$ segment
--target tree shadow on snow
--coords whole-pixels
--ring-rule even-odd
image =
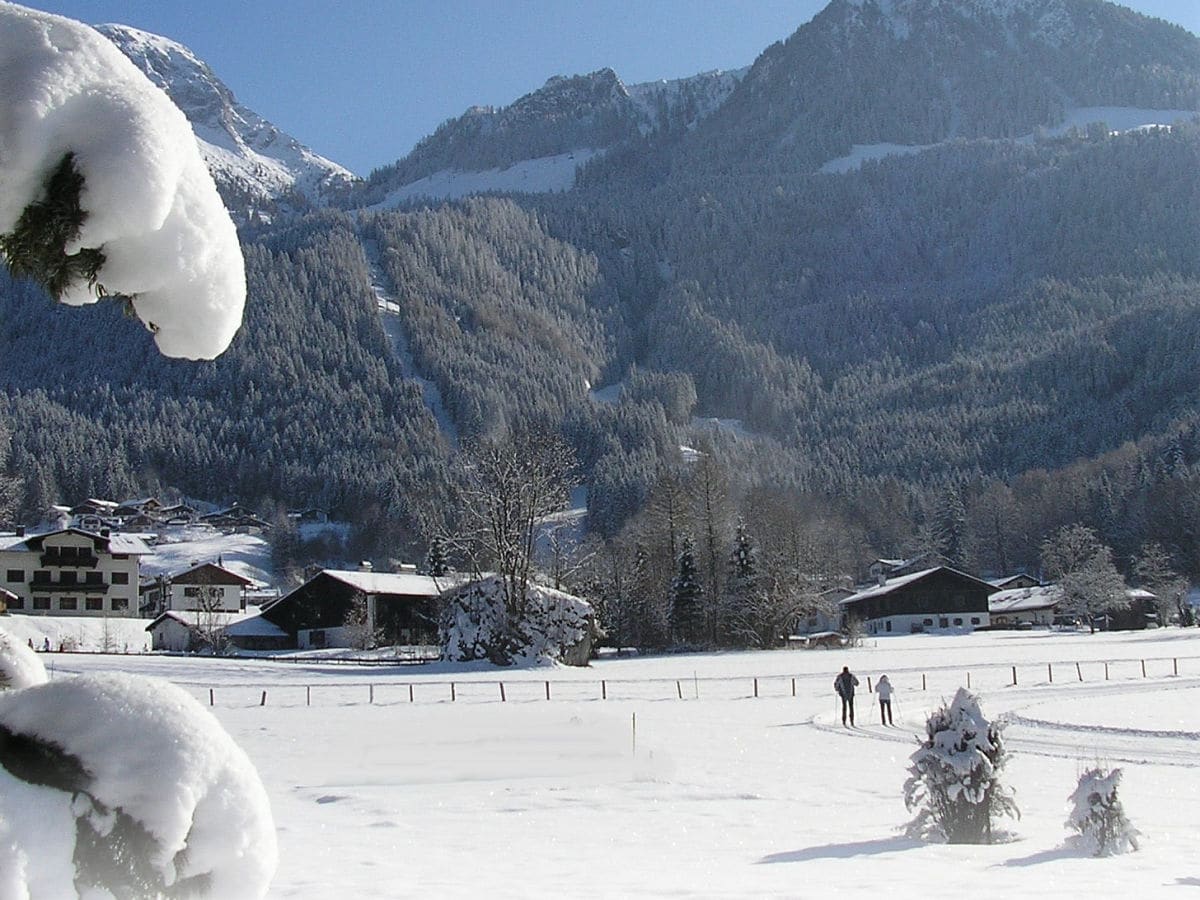
[[[1182,886],[1187,886],[1200,887],[1200,878],[1192,877],[1182,877],[1175,880],[1175,884]]]
[[[1042,851],[1023,857],[1009,859],[997,865],[1005,867],[1028,867],[1070,858],[1089,857],[1088,853],[1079,850],[1068,846],[1060,846],[1054,849]]]
[[[768,855],[759,860],[759,864],[794,863],[822,859],[851,858],[861,856],[869,856],[915,849],[926,845],[926,842],[902,837],[824,845]]]

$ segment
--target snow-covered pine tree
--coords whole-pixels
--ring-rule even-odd
[[[675,575],[671,587],[671,623],[674,640],[678,643],[689,643],[697,640],[703,624],[703,613],[701,606],[703,592],[700,584],[695,555],[695,549],[691,536],[685,536],[682,541]]]
[[[445,576],[449,570],[449,562],[444,541],[435,534],[430,540],[426,556],[425,565],[428,574],[435,579]]]
[[[1108,771],[1096,766],[1082,773],[1077,786],[1069,799],[1071,811],[1065,825],[1078,833],[1075,837],[1076,844],[1095,856],[1112,855],[1138,849],[1137,838],[1140,833],[1127,819],[1117,793],[1122,773],[1120,767]]]
[[[1003,724],[988,722],[980,709],[978,697],[961,687],[951,703],[934,711],[926,722],[927,737],[912,755],[908,778],[904,786],[904,797],[907,808],[918,813],[907,829],[910,836],[945,840],[950,843],[992,843],[994,821],[1002,816],[1021,817],[1010,789],[1001,784],[1000,775],[1006,762],[1006,754],[1001,737]]]

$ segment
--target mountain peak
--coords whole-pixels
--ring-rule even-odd
[[[344,194],[355,177],[348,170],[319,155],[238,102],[230,89],[189,48],[171,39],[120,24],[104,24],[95,29],[112,41],[150,80],[165,91],[190,120],[202,151],[228,207],[243,215],[250,209],[278,203],[293,205],[297,202],[323,205]]]

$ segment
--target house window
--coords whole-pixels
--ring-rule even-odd
[[[8,608],[12,610],[23,609],[25,608],[25,602],[23,598],[19,597],[14,597],[7,604]]]
[[[939,617],[939,628],[946,628],[949,626],[948,617]]]
[[[933,624],[932,618],[924,618],[922,624],[927,627],[931,627]]]
[[[78,598],[72,597],[62,597],[59,601],[59,609],[65,611],[74,611],[78,609]]]
[[[64,571],[60,573],[60,584],[69,585],[77,584],[77,573],[73,571]]]
[[[127,572],[113,572],[111,578],[111,583],[114,585],[125,585],[129,584],[129,576]]]
[[[9,583],[23,583],[25,580],[25,575],[24,570],[18,569],[9,569],[6,573],[6,581]]]
[[[890,619],[886,621],[885,629],[888,633],[892,631],[892,622]]]
[[[102,573],[95,571],[88,571],[85,575],[86,584],[102,584]]]
[[[85,608],[89,611],[103,611],[103,598],[99,597],[87,597],[85,601]]]
[[[119,611],[128,611],[129,607],[129,602],[128,598],[122,598],[114,597],[112,600],[112,611],[116,612]]]
[[[33,608],[36,610],[48,610],[51,608],[50,603],[50,596],[34,596],[33,601]]]
[[[45,583],[50,581],[50,574],[49,570],[35,570],[33,580],[36,582],[41,582]]]
[[[960,617],[955,617],[953,620],[953,624],[956,626],[960,626],[963,625],[963,619]]]
[[[190,598],[199,597],[201,592],[199,587],[193,587],[185,587],[183,592],[184,596]]]
[[[112,553],[112,560],[125,560],[129,558],[128,554],[120,553]]]
[[[77,557],[78,548],[71,546],[62,546],[57,548],[61,563],[65,565],[72,564]]]
[[[978,617],[972,617],[970,621],[972,625],[980,625],[980,618]]]

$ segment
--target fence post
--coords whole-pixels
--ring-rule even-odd
[[[306,706],[311,706],[311,686],[306,686]]]
[[[872,682],[872,678],[868,674],[867,679],[867,683],[868,693],[873,693]]]
[[[1047,663],[1048,675],[1048,679],[1049,683],[1053,683],[1052,667],[1052,663]]]
[[[1145,661],[1144,658],[1141,662],[1142,677],[1145,678],[1146,676],[1146,668]]]
[[[1106,661],[1104,664],[1105,677],[1105,681],[1109,681],[1109,663]]]
[[[601,685],[602,683],[602,700],[606,700],[607,696],[606,681],[602,679]]]
[[[925,691],[927,688],[926,678],[926,674],[924,672],[922,675],[922,691]]]
[[[758,678],[754,677],[753,681],[754,691],[754,697],[757,698],[759,697]]]
[[[966,685],[968,689],[971,689],[971,673],[968,671],[966,674]]]
[[[374,705],[374,685],[369,683],[369,704]]]
[[[1075,665],[1077,672],[1077,677],[1080,682],[1084,681],[1082,680],[1081,667],[1079,662],[1077,661]]]
[[[452,702],[456,702],[456,686],[454,682],[451,682],[450,686],[451,688],[451,696]]]
[[[681,683],[678,679],[676,683],[677,685],[677,694],[679,699],[682,699],[682,694]]]
[[[546,699],[548,702],[551,698],[551,693],[550,682],[547,680],[545,683],[545,693]]]
[[[265,706],[267,698],[267,691],[263,689],[261,696],[260,706]]]
[[[795,677],[791,677],[791,688],[792,698],[796,697],[796,681]]]
[[[631,728],[632,740],[631,747],[633,756],[636,756],[636,712],[631,714]]]
[[[503,682],[498,682],[499,686],[500,696],[502,702],[506,702],[505,687]]]
[[[408,686],[409,691],[410,703],[414,702],[414,688],[411,682]]]
[[[1017,686],[1018,682],[1016,665],[1012,666],[1012,686]]]
[[[1178,677],[1178,659],[1173,657],[1173,674]]]
[[[210,687],[209,692],[210,707],[214,705],[214,690]]]

